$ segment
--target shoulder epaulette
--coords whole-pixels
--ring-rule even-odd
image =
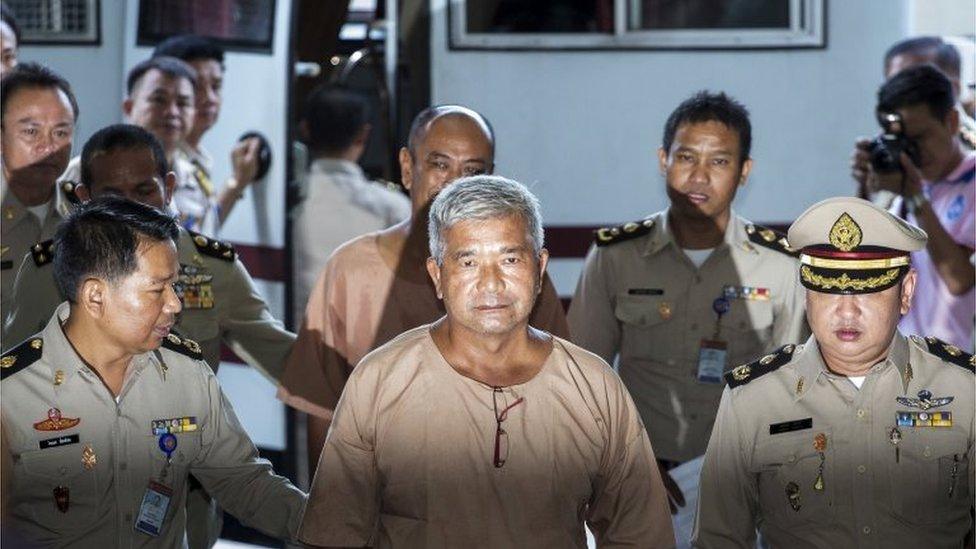
[[[32,337],[2,355],[0,359],[0,380],[4,380],[9,376],[15,374],[40,359],[42,355],[43,340],[39,337]]]
[[[610,227],[604,227],[594,231],[595,240],[596,246],[605,246],[633,239],[649,233],[654,225],[654,220],[649,218],[641,220],[629,222],[621,225]]]
[[[976,358],[971,354],[964,351],[956,346],[941,340],[935,337],[929,336],[924,339],[928,352],[934,355],[942,360],[964,368],[972,372],[976,373]]]
[[[31,248],[31,254],[36,266],[41,267],[53,261],[54,245],[54,239],[50,239],[45,241],[34,244]]]
[[[182,354],[196,360],[203,360],[202,350],[197,342],[190,339],[181,337],[173,333],[169,333],[163,340],[161,346],[172,351]]]
[[[61,188],[63,192],[70,204],[75,205],[81,204],[81,199],[77,196],[76,191],[77,187],[77,183],[73,181],[63,181],[61,184]]]
[[[724,377],[730,388],[734,388],[738,386],[746,384],[764,375],[774,371],[786,364],[791,360],[796,347],[794,344],[788,344],[774,352],[766,355],[756,361],[738,366],[726,373]]]
[[[233,262],[236,258],[236,252],[232,244],[223,242],[192,231],[188,231],[191,236],[198,251],[202,254],[224,260]]]
[[[759,245],[793,257],[799,257],[799,251],[790,247],[785,235],[771,229],[759,225],[747,224],[746,231],[751,242]]]

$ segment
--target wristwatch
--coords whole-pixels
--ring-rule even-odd
[[[908,211],[914,215],[916,215],[923,206],[929,202],[928,198],[922,193],[920,192],[913,195],[904,197],[905,203]]]

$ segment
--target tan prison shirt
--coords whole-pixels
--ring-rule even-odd
[[[752,548],[756,526],[772,548],[959,548],[972,523],[970,516],[974,493],[974,416],[976,412],[976,389],[971,356],[937,340],[908,339],[896,332],[885,360],[872,367],[859,391],[848,378],[828,372],[814,337],[791,353],[784,351],[749,365],[753,372],[738,371],[741,382],[732,381],[725,391],[702,469],[694,546],[702,548]],[[822,434],[823,459],[814,443]],[[815,488],[822,465],[822,491]]]
[[[298,409],[329,420],[351,370],[368,352],[391,340],[403,332],[443,317],[444,309],[430,282],[419,284],[397,277],[381,256],[378,246],[378,231],[355,239],[341,246],[329,260],[310,297],[305,317],[293,349],[288,358],[278,395],[281,400]],[[565,337],[568,331],[563,310],[551,281],[546,276],[530,321],[531,326]]]
[[[424,548],[505,547],[586,548],[584,521],[590,526],[600,547],[673,547],[674,541],[666,497],[650,444],[632,402],[616,375],[601,359],[559,338],[539,373],[527,383],[506,387],[496,396],[491,387],[458,374],[443,358],[429,334],[429,326],[422,326],[404,334],[367,356],[352,374],[341,399],[320,459],[299,539],[314,545]],[[524,398],[509,410],[501,426],[507,434],[507,459],[501,468],[494,467],[496,420],[493,397],[497,397],[499,409]]]
[[[274,318],[243,264],[237,257],[231,245],[181,229],[177,244],[180,264],[180,275],[176,285],[183,308],[175,328],[179,333],[199,342],[204,358],[216,372],[220,362],[221,345],[226,344],[242,359],[276,385],[281,376],[284,361],[296,336],[285,329],[280,321]],[[10,312],[3,329],[3,348],[7,349],[39,331],[61,301],[54,279],[50,254],[46,254],[45,261],[38,263],[36,254],[28,254],[23,260],[12,294]]]
[[[99,548],[183,547],[188,473],[194,475],[221,506],[243,522],[275,537],[293,539],[297,531],[306,496],[284,478],[273,474],[270,464],[260,457],[221,390],[213,372],[199,357],[193,344],[174,337],[156,351],[135,356],[128,367],[122,389],[116,399],[93,370],[84,364],[63,332],[59,321],[69,317],[67,302],[58,308],[43,332],[5,355],[2,360],[2,414],[9,451],[13,458],[11,485],[10,517],[3,523],[40,546]],[[158,538],[134,529],[150,480],[162,480],[173,492]],[[170,426],[175,419],[181,426],[166,477],[162,476],[167,461],[154,430],[163,419]]]
[[[682,463],[704,453],[724,384],[697,380],[702,339],[714,339],[717,316],[712,303],[730,289],[730,310],[722,316],[718,339],[727,343],[725,370],[740,365],[782,345],[802,341],[808,335],[804,317],[804,294],[798,278],[798,263],[773,232],[754,226],[733,213],[722,242],[698,269],[676,243],[668,226],[667,210],[640,222],[621,226],[608,242],[591,247],[568,316],[573,341],[613,364],[616,356],[619,374],[629,390],[650,432],[657,457]]]

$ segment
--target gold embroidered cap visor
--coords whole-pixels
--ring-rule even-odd
[[[910,268],[910,252],[922,249],[927,241],[925,232],[868,201],[851,197],[837,197],[817,203],[800,215],[790,228],[787,238],[791,246],[801,250],[799,276],[804,287],[819,292],[838,294],[858,294],[878,292],[898,284]]]

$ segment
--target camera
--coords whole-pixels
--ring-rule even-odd
[[[900,114],[880,111],[877,114],[878,121],[884,131],[869,143],[868,149],[871,165],[876,173],[893,173],[903,171],[900,160],[900,153],[905,152],[913,162],[918,165],[918,146],[914,141],[906,137],[902,118]]]

